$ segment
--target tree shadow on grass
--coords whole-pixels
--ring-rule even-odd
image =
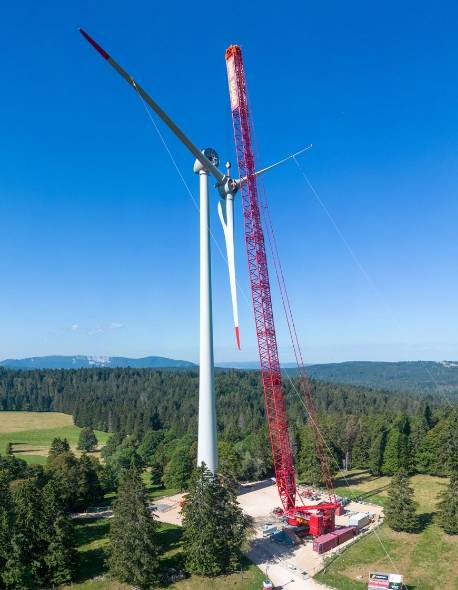
[[[107,555],[104,541],[107,537],[109,532],[109,523],[108,519],[102,519],[88,521],[80,520],[76,521],[77,526],[75,532],[76,544],[79,549],[77,556],[77,564],[75,582],[82,582],[104,574],[106,573],[106,561]],[[86,549],[86,545],[92,545]]]
[[[426,512],[428,513],[423,513],[418,515],[418,533],[422,532],[432,523],[435,513],[436,512]]]
[[[93,542],[107,537],[109,532],[109,520],[105,518],[94,520],[85,520],[81,519],[75,521],[76,525],[76,542],[78,548]]]
[[[185,571],[185,560],[183,552],[179,552],[179,553],[161,560],[161,569],[166,570],[174,569],[185,573],[185,577],[189,579],[190,574]],[[236,571],[227,573],[229,574],[242,574],[248,571],[252,563],[249,559],[242,555],[240,566]],[[226,574],[220,576],[210,577],[192,576],[197,578],[205,581],[206,587],[213,587],[213,580],[218,580],[218,578],[224,578]],[[175,582],[163,579],[159,586],[165,588],[175,585]]]
[[[352,474],[345,474],[341,476],[334,478],[334,482],[336,487],[345,487],[352,486],[367,482],[372,480],[376,478],[370,474],[368,470]]]
[[[83,582],[104,574],[106,574],[107,569],[106,562],[107,555],[105,550],[102,546],[98,548],[85,551],[78,554],[75,582]]]
[[[360,493],[359,496],[363,499],[364,499],[370,498],[382,492],[387,490],[389,486],[389,484],[385,484],[387,485],[382,486],[366,492]]]
[[[158,531],[158,542],[165,552],[177,549],[181,546],[182,535],[183,533],[182,529],[177,527],[171,528],[164,528]]]

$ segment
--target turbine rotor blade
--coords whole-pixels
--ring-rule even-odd
[[[81,27],[79,31],[83,36],[98,52],[126,81],[156,113],[160,118],[187,148],[209,173],[213,175],[219,183],[225,178],[223,173],[204,155],[200,149],[195,146],[191,141],[167,114],[135,80],[87,33]]]
[[[257,177],[279,166],[289,160],[294,158],[299,155],[312,148],[312,143],[304,148],[284,158],[277,162],[255,172],[255,176]],[[246,181],[246,176],[235,181],[237,184],[239,186]]]
[[[235,334],[237,347],[240,351],[240,334],[238,312],[237,291],[235,265],[234,234],[233,205],[233,195],[229,193],[224,201],[224,211],[221,199],[218,203],[218,212],[223,229],[225,238],[229,277],[232,306]]]

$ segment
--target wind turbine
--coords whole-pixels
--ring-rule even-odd
[[[200,345],[198,442],[197,465],[204,463],[213,473],[217,471],[216,405],[214,381],[214,364],[213,341],[210,231],[209,208],[209,174],[216,180],[215,187],[219,192],[218,212],[225,238],[234,325],[237,348],[240,349],[240,331],[239,327],[235,265],[233,203],[236,194],[247,178],[232,179],[230,175],[230,163],[226,163],[226,173],[219,171],[219,156],[213,148],[198,149],[195,145],[143,88],[90,36],[80,27],[80,32],[84,37],[98,52],[126,81],[153,110],[191,153],[196,158],[193,170],[199,175],[200,243]],[[301,150],[254,173],[258,176],[301,154],[313,146],[309,145]]]

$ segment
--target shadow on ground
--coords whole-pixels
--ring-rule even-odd
[[[76,521],[76,541],[77,547],[83,548],[78,552],[77,579],[74,581],[82,582],[100,575],[104,574],[106,570],[106,544],[105,540],[109,532],[109,521],[106,519],[91,521],[89,525],[86,520],[83,527],[82,521]],[[88,545],[87,550],[84,546]]]
[[[242,495],[272,486],[275,483],[271,479],[267,479],[259,482],[247,484],[241,484],[237,495]]]
[[[418,515],[418,532],[422,532],[423,531],[432,523],[435,513],[436,512],[427,512]]]

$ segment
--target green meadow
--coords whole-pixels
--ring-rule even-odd
[[[73,418],[65,414],[54,412],[21,412],[1,411],[0,416],[0,453],[4,454],[8,443],[13,443],[13,451],[16,456],[25,460],[29,463],[45,463],[52,440],[57,437],[66,438],[75,451],[81,429],[73,424]],[[99,442],[99,446],[103,446],[109,437],[108,433],[96,431],[96,435]]]
[[[447,484],[447,479],[424,475],[414,475],[411,480],[421,524],[421,532],[415,534],[397,533],[384,524],[375,532],[361,539],[336,558],[329,562],[324,571],[317,575],[315,579],[339,590],[366,590],[369,571],[399,572],[404,575],[404,581],[409,590],[433,590],[437,588],[444,590],[458,590],[458,537],[446,535],[435,522],[435,513],[438,494]],[[372,477],[365,471],[354,471],[337,481],[336,493],[380,504],[385,502],[390,477]]]

